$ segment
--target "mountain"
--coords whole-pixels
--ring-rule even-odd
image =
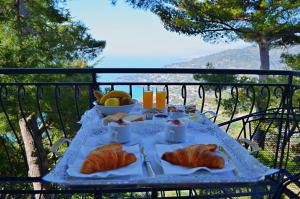
[[[206,56],[195,58],[189,61],[185,62],[175,63],[167,65],[163,67],[170,68],[206,68],[206,63],[212,63],[214,68],[219,69],[259,69],[260,65],[259,52],[257,45],[245,48],[239,49],[233,49],[224,51]],[[185,75],[163,74],[148,74],[146,75],[130,75],[119,78],[115,81],[147,82],[145,81],[159,82],[164,81],[175,82],[194,81],[191,75]],[[270,68],[276,70],[285,70],[287,69],[285,64],[281,62],[281,58],[280,57],[282,53],[287,52],[294,54],[300,52],[300,45],[289,49],[275,48],[270,51]]]
[[[257,46],[253,46],[241,49],[236,49],[228,50],[206,56],[195,58],[190,61],[180,63],[170,64],[165,67],[172,68],[205,68],[206,64],[209,62],[213,64],[214,68],[236,69],[259,69],[260,65],[259,50]],[[290,48],[289,51],[281,48],[272,49],[270,52],[270,65],[271,69],[277,70],[281,70],[286,69],[286,65],[283,63],[281,63],[281,59],[280,57],[283,52],[295,53],[300,52],[300,46],[295,46],[297,47]]]

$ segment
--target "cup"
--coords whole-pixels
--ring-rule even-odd
[[[127,122],[123,121],[122,123],[110,122],[108,125],[108,134],[109,132],[111,142],[122,143],[126,143],[130,141],[131,136],[130,123],[126,121]]]
[[[183,121],[179,120],[172,120],[168,122],[167,123],[165,129],[165,137],[166,141],[173,143],[177,143],[184,142],[186,138],[186,126],[187,126]]]
[[[160,89],[161,88],[156,88],[156,108],[159,109],[165,109],[166,107],[166,101],[167,93],[165,89],[166,88]]]
[[[151,109],[153,105],[153,92],[150,88],[150,86],[146,86],[148,87],[144,87],[143,90],[143,108],[146,109]]]

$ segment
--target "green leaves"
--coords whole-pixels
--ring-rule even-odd
[[[279,1],[255,0],[251,1],[233,0],[205,0],[201,1],[197,0],[165,0],[159,1],[153,0],[149,0],[147,5],[150,10],[159,16],[168,30],[190,35],[200,34],[206,40],[215,42],[226,39],[230,41],[241,38],[253,42],[258,42],[260,35],[264,35],[270,43],[285,35],[288,36],[298,36],[295,34],[300,32],[299,28],[295,28],[299,25],[300,5],[300,1],[278,0]],[[145,1],[140,0],[128,0],[127,2],[135,7],[144,7]]]
[[[1,5],[0,14],[0,67],[60,67],[64,66],[69,67],[76,67],[73,63],[80,59],[86,62],[96,59],[105,46],[105,42],[96,40],[90,35],[87,28],[82,23],[71,20],[69,11],[57,5],[62,1],[45,0],[37,1],[30,3],[30,1],[21,1],[17,4],[12,6],[11,1],[0,0]]]
[[[192,35],[201,35],[204,40],[208,42],[216,43],[220,41],[232,41],[242,39],[247,42],[254,42],[259,44],[260,52],[261,69],[270,69],[269,58],[269,49],[275,45],[293,45],[300,41],[300,1],[280,0],[275,1],[263,0],[173,0],[148,0],[145,7],[146,0],[125,0],[135,8],[144,8],[149,9],[160,17],[166,29],[170,31],[177,32],[181,34]]]
[[[238,82],[238,77],[236,75],[226,74],[194,74],[193,77],[195,80],[207,82],[222,83],[234,83]],[[207,63],[206,68],[209,69],[214,69],[213,64],[211,63]]]
[[[283,54],[281,57],[286,64],[287,64],[290,69],[295,70],[300,70],[300,53],[298,54]]]

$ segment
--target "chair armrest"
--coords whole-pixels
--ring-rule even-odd
[[[250,153],[251,155],[256,154],[260,151],[262,150],[258,145],[257,143],[253,142],[250,140],[246,138],[243,138],[238,140],[240,142],[242,142],[248,144],[250,147],[251,145],[252,151]]]
[[[62,137],[54,143],[50,149],[51,152],[56,155],[60,155],[62,154],[58,152],[59,147],[65,142],[71,143],[71,139],[66,138]]]
[[[208,114],[212,116],[207,118],[209,119],[216,118],[217,116],[217,114],[215,112],[211,111],[206,111],[201,114],[207,115],[205,114]]]

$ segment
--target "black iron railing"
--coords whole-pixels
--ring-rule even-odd
[[[266,70],[238,70],[216,69],[177,69],[165,68],[161,69],[145,68],[88,68],[86,69],[0,69],[0,73],[2,80],[0,84],[0,105],[1,109],[0,116],[1,120],[0,135],[0,196],[2,190],[15,190],[15,182],[11,177],[25,183],[28,178],[28,166],[26,152],[24,145],[24,136],[21,132],[22,124],[28,129],[33,139],[39,158],[37,159],[44,175],[53,167],[59,158],[49,152],[49,148],[61,137],[72,138],[80,127],[77,123],[84,111],[92,107],[93,98],[93,89],[100,89],[104,92],[105,88],[113,90],[119,86],[126,86],[126,90],[133,96],[138,86],[162,86],[167,89],[167,103],[196,104],[200,112],[213,111],[217,115],[211,119],[234,138],[240,140],[247,139],[258,144],[263,149],[253,154],[267,166],[283,169],[286,174],[278,175],[268,181],[268,188],[265,193],[271,195],[283,179],[290,174],[296,174],[300,166],[299,106],[300,92],[300,72],[296,71]],[[121,81],[103,82],[98,79],[99,75],[110,74],[150,74],[177,75],[175,81],[154,81],[138,82],[131,81],[127,82]],[[237,76],[240,81],[230,82],[223,82],[218,79],[214,82],[207,82],[202,80],[194,81],[190,75],[190,80],[181,82],[178,75],[205,74],[221,75],[228,74]],[[237,187],[224,187],[224,193],[216,192],[215,196],[230,194],[227,196],[262,195],[254,189],[240,188],[242,191],[235,191]],[[27,181],[26,185],[19,185],[20,195],[30,190],[35,194],[38,190],[32,191],[31,181]],[[67,190],[51,185],[53,192],[67,193]],[[97,195],[108,191],[90,190],[85,192],[93,193]],[[262,82],[258,81],[258,75],[263,75],[267,79]],[[242,143],[249,151],[253,149],[249,143]],[[188,190],[193,196],[201,190]],[[141,188],[134,190],[128,189],[124,191],[148,191]],[[293,183],[300,184],[294,176]],[[3,194],[11,195],[9,191],[3,191]],[[282,191],[287,193],[288,188],[284,187]],[[78,191],[68,193],[85,193]],[[66,150],[66,146],[61,150]]]

